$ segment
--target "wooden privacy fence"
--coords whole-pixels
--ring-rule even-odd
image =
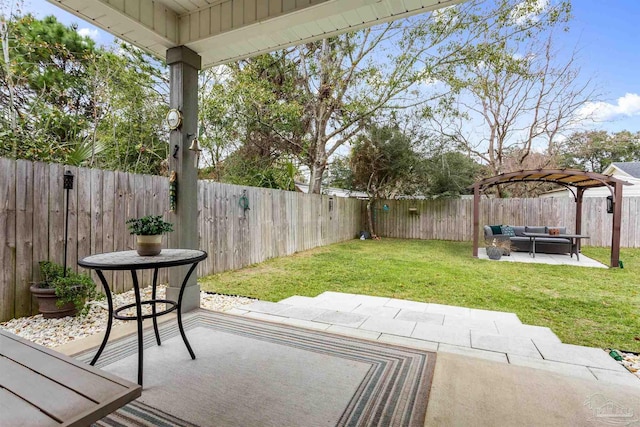
[[[69,204],[68,266],[77,271],[77,260],[92,253],[134,249],[135,241],[126,228],[125,219],[151,214],[165,214],[168,210],[168,179],[163,177],[140,175],[0,158],[0,308],[0,321],[32,314],[37,308],[28,287],[39,279],[38,261],[48,259],[62,264],[64,253],[64,206],[63,173],[69,169],[75,176],[74,188],[70,191]],[[201,181],[198,186],[198,220],[200,248],[209,252],[209,257],[197,267],[199,276],[242,267],[268,259],[356,237],[361,227],[361,202],[357,200],[230,185]],[[132,288],[128,272],[104,272],[116,293]],[[238,204],[244,190],[250,209],[246,211]],[[150,283],[152,272],[144,271],[143,283]],[[167,271],[160,271],[160,283],[168,282]],[[171,213],[166,216],[171,222]]]
[[[441,200],[391,200],[378,202],[374,211],[377,221],[377,234],[384,237],[419,239],[434,239],[464,241],[471,241],[473,236],[473,199],[443,199]],[[566,226],[570,232],[575,232],[575,203],[573,198],[533,198],[529,199],[482,199],[480,206],[480,225],[532,225]],[[582,233],[590,236],[590,240],[585,240],[585,245],[606,247],[611,245],[612,233],[612,215],[606,213],[606,199],[585,197],[583,201],[583,212]],[[622,209],[621,247],[640,247],[640,197],[624,197]],[[483,242],[482,228],[479,242]],[[388,206],[388,210],[383,209],[384,204]]]
[[[36,308],[28,287],[38,280],[38,261],[48,259],[62,264],[64,253],[64,207],[63,172],[69,169],[76,177],[69,199],[68,265],[76,271],[78,259],[93,253],[134,249],[135,237],[128,234],[125,219],[151,214],[165,214],[168,210],[168,180],[162,177],[114,172],[0,158],[0,321],[31,314]],[[198,266],[198,276],[239,268],[273,258],[353,238],[364,226],[364,203],[359,200],[222,184],[202,180],[198,185],[198,224],[200,248],[209,252],[209,257]],[[473,199],[452,199],[448,200],[394,200],[377,202],[374,211],[378,234],[384,237],[472,241]],[[574,232],[575,202],[569,198],[542,198],[538,199],[482,199],[480,224],[541,225],[565,226]],[[583,232],[591,237],[587,244],[595,246],[610,246],[612,216],[606,213],[605,198],[585,198],[583,202]],[[640,196],[623,199],[621,247],[640,247]],[[130,278],[125,272],[104,272],[116,292],[128,290],[132,286]],[[151,272],[145,270],[142,283],[150,283]],[[165,284],[168,280],[167,271],[161,271],[160,280]],[[245,210],[239,201],[245,195],[249,209]]]

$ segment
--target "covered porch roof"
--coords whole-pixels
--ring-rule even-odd
[[[168,239],[172,247],[198,249],[197,210],[197,188],[196,153],[188,149],[198,129],[198,70],[284,48],[318,40],[343,33],[461,3],[466,0],[169,0],[46,0],[51,3],[160,58],[166,58],[170,75],[170,107],[176,110],[182,119],[170,132],[169,141],[173,153],[169,158],[169,167],[178,184],[177,205],[171,218],[176,230]],[[199,306],[199,288],[193,275],[186,288],[183,303],[184,312]],[[179,289],[171,286],[167,291],[170,298],[177,299]],[[172,272],[171,283],[179,283],[179,278]]]
[[[160,58],[164,58],[168,49],[179,46],[185,46],[199,55],[205,68],[320,39],[460,3],[464,0],[224,0],[47,0],[51,3]]]

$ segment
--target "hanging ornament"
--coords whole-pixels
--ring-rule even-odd
[[[170,175],[169,184],[169,204],[170,202],[169,208],[170,212],[175,212],[177,207],[177,175],[176,171],[172,171]]]

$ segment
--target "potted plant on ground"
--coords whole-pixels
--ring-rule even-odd
[[[509,255],[512,248],[511,243],[509,238],[493,238],[491,243],[487,244],[486,248],[486,252],[489,258],[493,260],[497,260],[501,259],[502,255]]]
[[[38,302],[39,311],[46,318],[58,318],[68,316],[73,316],[79,313],[83,315],[87,313],[89,308],[86,302],[96,296],[96,286],[90,276],[73,272],[71,269],[67,268],[66,275],[63,266],[49,261],[41,261],[39,264],[42,278],[42,282],[32,285],[29,289],[36,298]]]
[[[136,235],[136,247],[137,251],[140,256],[154,256],[160,254],[162,242],[162,234],[173,231],[173,226],[170,222],[165,222],[160,215],[149,215],[139,218],[133,218],[125,221],[129,228],[130,234]]]

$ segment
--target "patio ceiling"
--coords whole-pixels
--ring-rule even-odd
[[[59,7],[160,58],[165,58],[167,49],[183,45],[200,55],[205,68],[312,41],[459,3],[464,0],[47,0]]]

